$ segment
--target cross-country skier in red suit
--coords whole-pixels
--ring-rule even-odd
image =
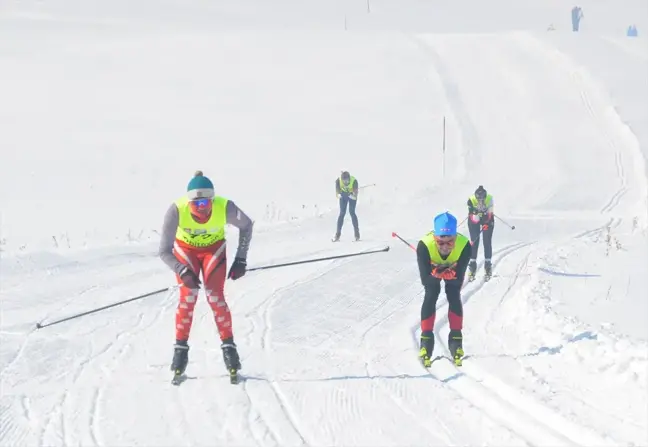
[[[187,194],[172,203],[165,214],[159,250],[159,256],[175,274],[180,288],[180,297],[175,319],[176,340],[171,368],[178,375],[183,373],[187,367],[189,346],[188,341],[194,313],[194,309],[201,285],[200,275],[202,272],[202,279],[207,300],[211,308],[220,336],[224,362],[227,369],[233,374],[241,368],[237,347],[234,342],[231,313],[225,299],[224,288],[227,267],[225,229],[227,224],[237,227],[239,231],[238,250],[227,277],[236,280],[246,274],[246,259],[253,231],[253,222],[233,201],[215,195],[213,183],[198,170],[188,184]]]

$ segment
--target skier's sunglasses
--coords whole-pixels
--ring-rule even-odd
[[[206,198],[202,198],[200,199],[196,199],[191,201],[191,204],[197,208],[203,208],[207,207],[211,203],[211,199]]]

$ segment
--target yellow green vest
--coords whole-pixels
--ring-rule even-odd
[[[492,196],[491,194],[487,194],[484,201],[484,205],[487,209],[490,205],[492,200]],[[470,198],[471,204],[472,202],[473,207],[477,208],[478,206],[478,201],[477,196],[473,194]]]
[[[459,233],[457,235],[454,247],[446,259],[443,259],[438,249],[434,236],[434,232],[432,231],[423,237],[421,240],[427,247],[430,255],[431,263],[434,265],[453,265],[458,261],[462,252],[467,244],[469,244],[469,238]]]
[[[350,180],[348,186],[345,186],[343,182],[341,176],[339,180],[340,188],[341,192],[349,193],[353,192],[353,186],[355,181],[355,177],[354,176],[350,176]]]
[[[210,246],[225,238],[225,229],[227,217],[226,213],[228,200],[221,197],[214,197],[212,205],[212,210],[210,218],[206,223],[202,224],[195,221],[191,214],[189,202],[188,198],[184,197],[175,201],[178,211],[179,218],[178,227],[176,233],[176,239],[195,247],[205,247]]]

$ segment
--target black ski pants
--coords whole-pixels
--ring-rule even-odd
[[[341,232],[344,221],[345,216],[348,208],[354,230],[355,236],[359,236],[359,228],[358,219],[356,213],[356,206],[357,200],[351,200],[348,195],[342,194],[339,200],[340,210],[337,222],[337,229],[336,234],[339,236]]]
[[[476,261],[480,243],[480,234],[482,235],[484,248],[484,259],[492,259],[492,239],[494,227],[494,220],[487,224],[487,229],[481,231],[482,224],[478,223],[468,222],[468,224],[472,246],[471,259]]]
[[[434,319],[436,311],[436,306],[441,290],[441,279],[431,277],[426,282],[424,289],[425,290],[424,299],[421,309],[421,321],[425,321],[431,318]],[[463,308],[461,298],[461,291],[462,283],[457,280],[445,281],[445,292],[448,303],[448,314],[450,319],[451,329],[455,329],[454,326],[453,316],[463,318]]]

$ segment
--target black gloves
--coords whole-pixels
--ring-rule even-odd
[[[246,260],[243,258],[236,257],[229,271],[228,278],[235,280],[240,278],[245,275],[246,271]]]
[[[191,289],[198,289],[201,284],[199,277],[193,271],[189,266],[185,266],[183,270],[179,274],[184,286]]]

